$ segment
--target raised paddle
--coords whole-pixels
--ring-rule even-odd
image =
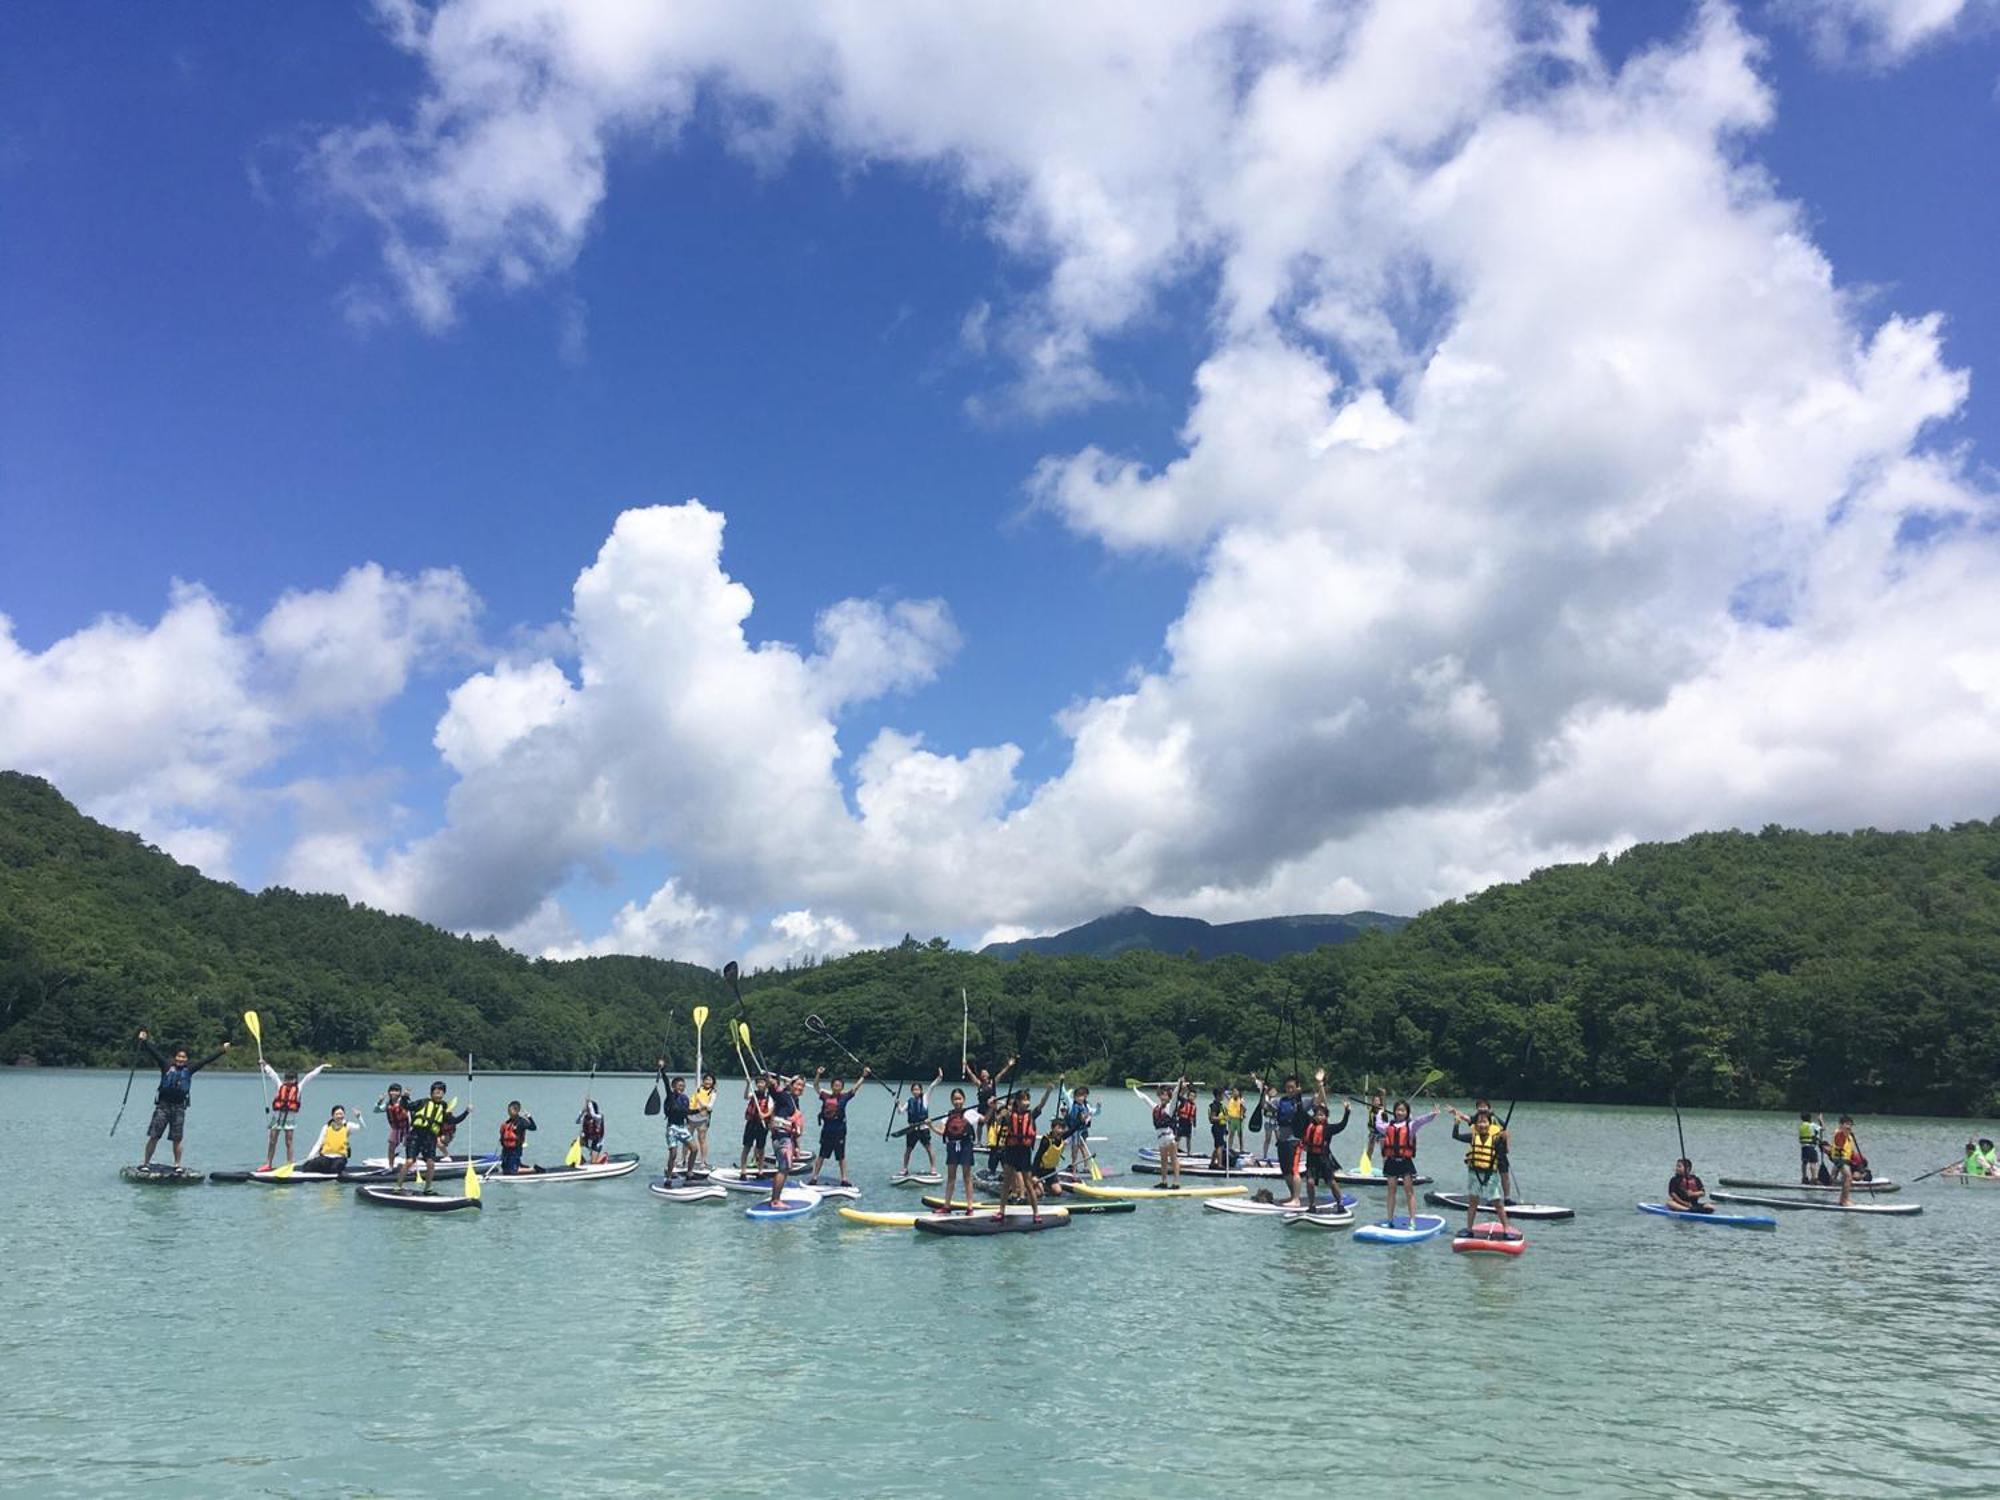
[[[706,1004],[693,1007],[692,1016],[697,1034],[696,1066],[694,1072],[696,1089],[700,1089],[703,1076],[703,1031],[710,1012]]]
[[[583,1119],[591,1100],[596,1068],[593,1064],[579,1110],[577,1133],[563,1159],[563,1165],[567,1167],[576,1167],[582,1163],[583,1147],[582,1127]]]
[[[967,1071],[969,1044],[969,994],[963,986],[961,990],[962,1006],[961,1060],[961,1079],[966,1076]]]
[[[1434,1084],[1442,1079],[1445,1075],[1442,1069],[1432,1069],[1426,1075],[1411,1097],[1412,1104]]]
[[[1679,1155],[1681,1160],[1690,1160],[1686,1149],[1683,1125],[1677,1102],[1677,1091],[1670,1091],[1670,1103],[1675,1119],[1679,1144]]]
[[[843,1044],[820,1017],[815,1014],[807,1014],[804,1023],[809,1032],[831,1042],[858,1067],[866,1067],[862,1060]],[[900,1088],[892,1089],[890,1084],[872,1073],[869,1077],[886,1091],[899,1094]]]
[[[141,1054],[138,1042],[135,1040],[133,1046],[133,1061],[120,1105],[110,1130],[110,1136],[114,1137],[127,1103]]]

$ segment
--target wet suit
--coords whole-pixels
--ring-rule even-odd
[[[1705,1183],[1692,1171],[1685,1173],[1676,1173],[1669,1179],[1667,1206],[1686,1212],[1713,1213],[1713,1207],[1703,1201],[1706,1193]]]

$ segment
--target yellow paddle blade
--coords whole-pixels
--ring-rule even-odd
[[[694,1007],[692,1013],[693,1019],[698,1031],[704,1027],[709,1014],[709,1008],[704,1005]]]
[[[583,1154],[581,1136],[577,1136],[573,1141],[563,1159],[563,1165],[570,1167],[581,1165]]]
[[[1089,1165],[1091,1178],[1095,1182],[1103,1182],[1103,1174],[1100,1166],[1093,1153],[1089,1158]]]
[[[480,1179],[472,1161],[468,1159],[464,1176],[464,1192],[467,1197],[475,1200],[480,1198],[482,1190]]]
[[[1369,1152],[1365,1147],[1357,1164],[1357,1171],[1363,1175],[1373,1175],[1373,1169]]]
[[[261,1031],[260,1022],[257,1012],[253,1010],[249,1010],[243,1013],[243,1021],[254,1041],[261,1045]]]
[[[279,1178],[289,1178],[295,1172],[295,1164],[289,1161],[274,1169],[272,1176]]]

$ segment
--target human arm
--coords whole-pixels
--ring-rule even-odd
[[[993,1081],[996,1085],[1011,1073],[1018,1061],[1018,1056],[1010,1058],[1006,1064],[993,1076]]]
[[[323,1063],[304,1074],[299,1081],[301,1089],[311,1082],[327,1069],[330,1064]]]
[[[189,1069],[190,1075],[197,1072],[221,1059],[230,1049],[230,1043],[225,1041],[217,1051],[199,1062],[192,1064]]]
[[[136,1034],[139,1043],[157,1066],[163,1077],[171,1065],[155,1045],[149,1040],[148,1033],[143,1029]]]
[[[259,1063],[260,1070],[270,1086],[275,1089],[282,1086],[282,1076],[267,1062],[260,1058]]]

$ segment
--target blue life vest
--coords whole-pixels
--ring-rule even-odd
[[[1280,1098],[1275,1111],[1278,1131],[1281,1135],[1296,1136],[1308,1115],[1306,1101],[1303,1095],[1295,1097],[1287,1095]]]
[[[181,1066],[168,1068],[162,1075],[156,1101],[163,1106],[185,1105],[191,1097],[192,1071],[190,1067]]]
[[[911,1125],[925,1124],[929,1117],[927,1102],[922,1097],[912,1096],[906,1103],[906,1118]]]
[[[1090,1107],[1087,1103],[1072,1101],[1067,1114],[1067,1129],[1072,1136],[1082,1135],[1087,1131],[1091,1118]]]

